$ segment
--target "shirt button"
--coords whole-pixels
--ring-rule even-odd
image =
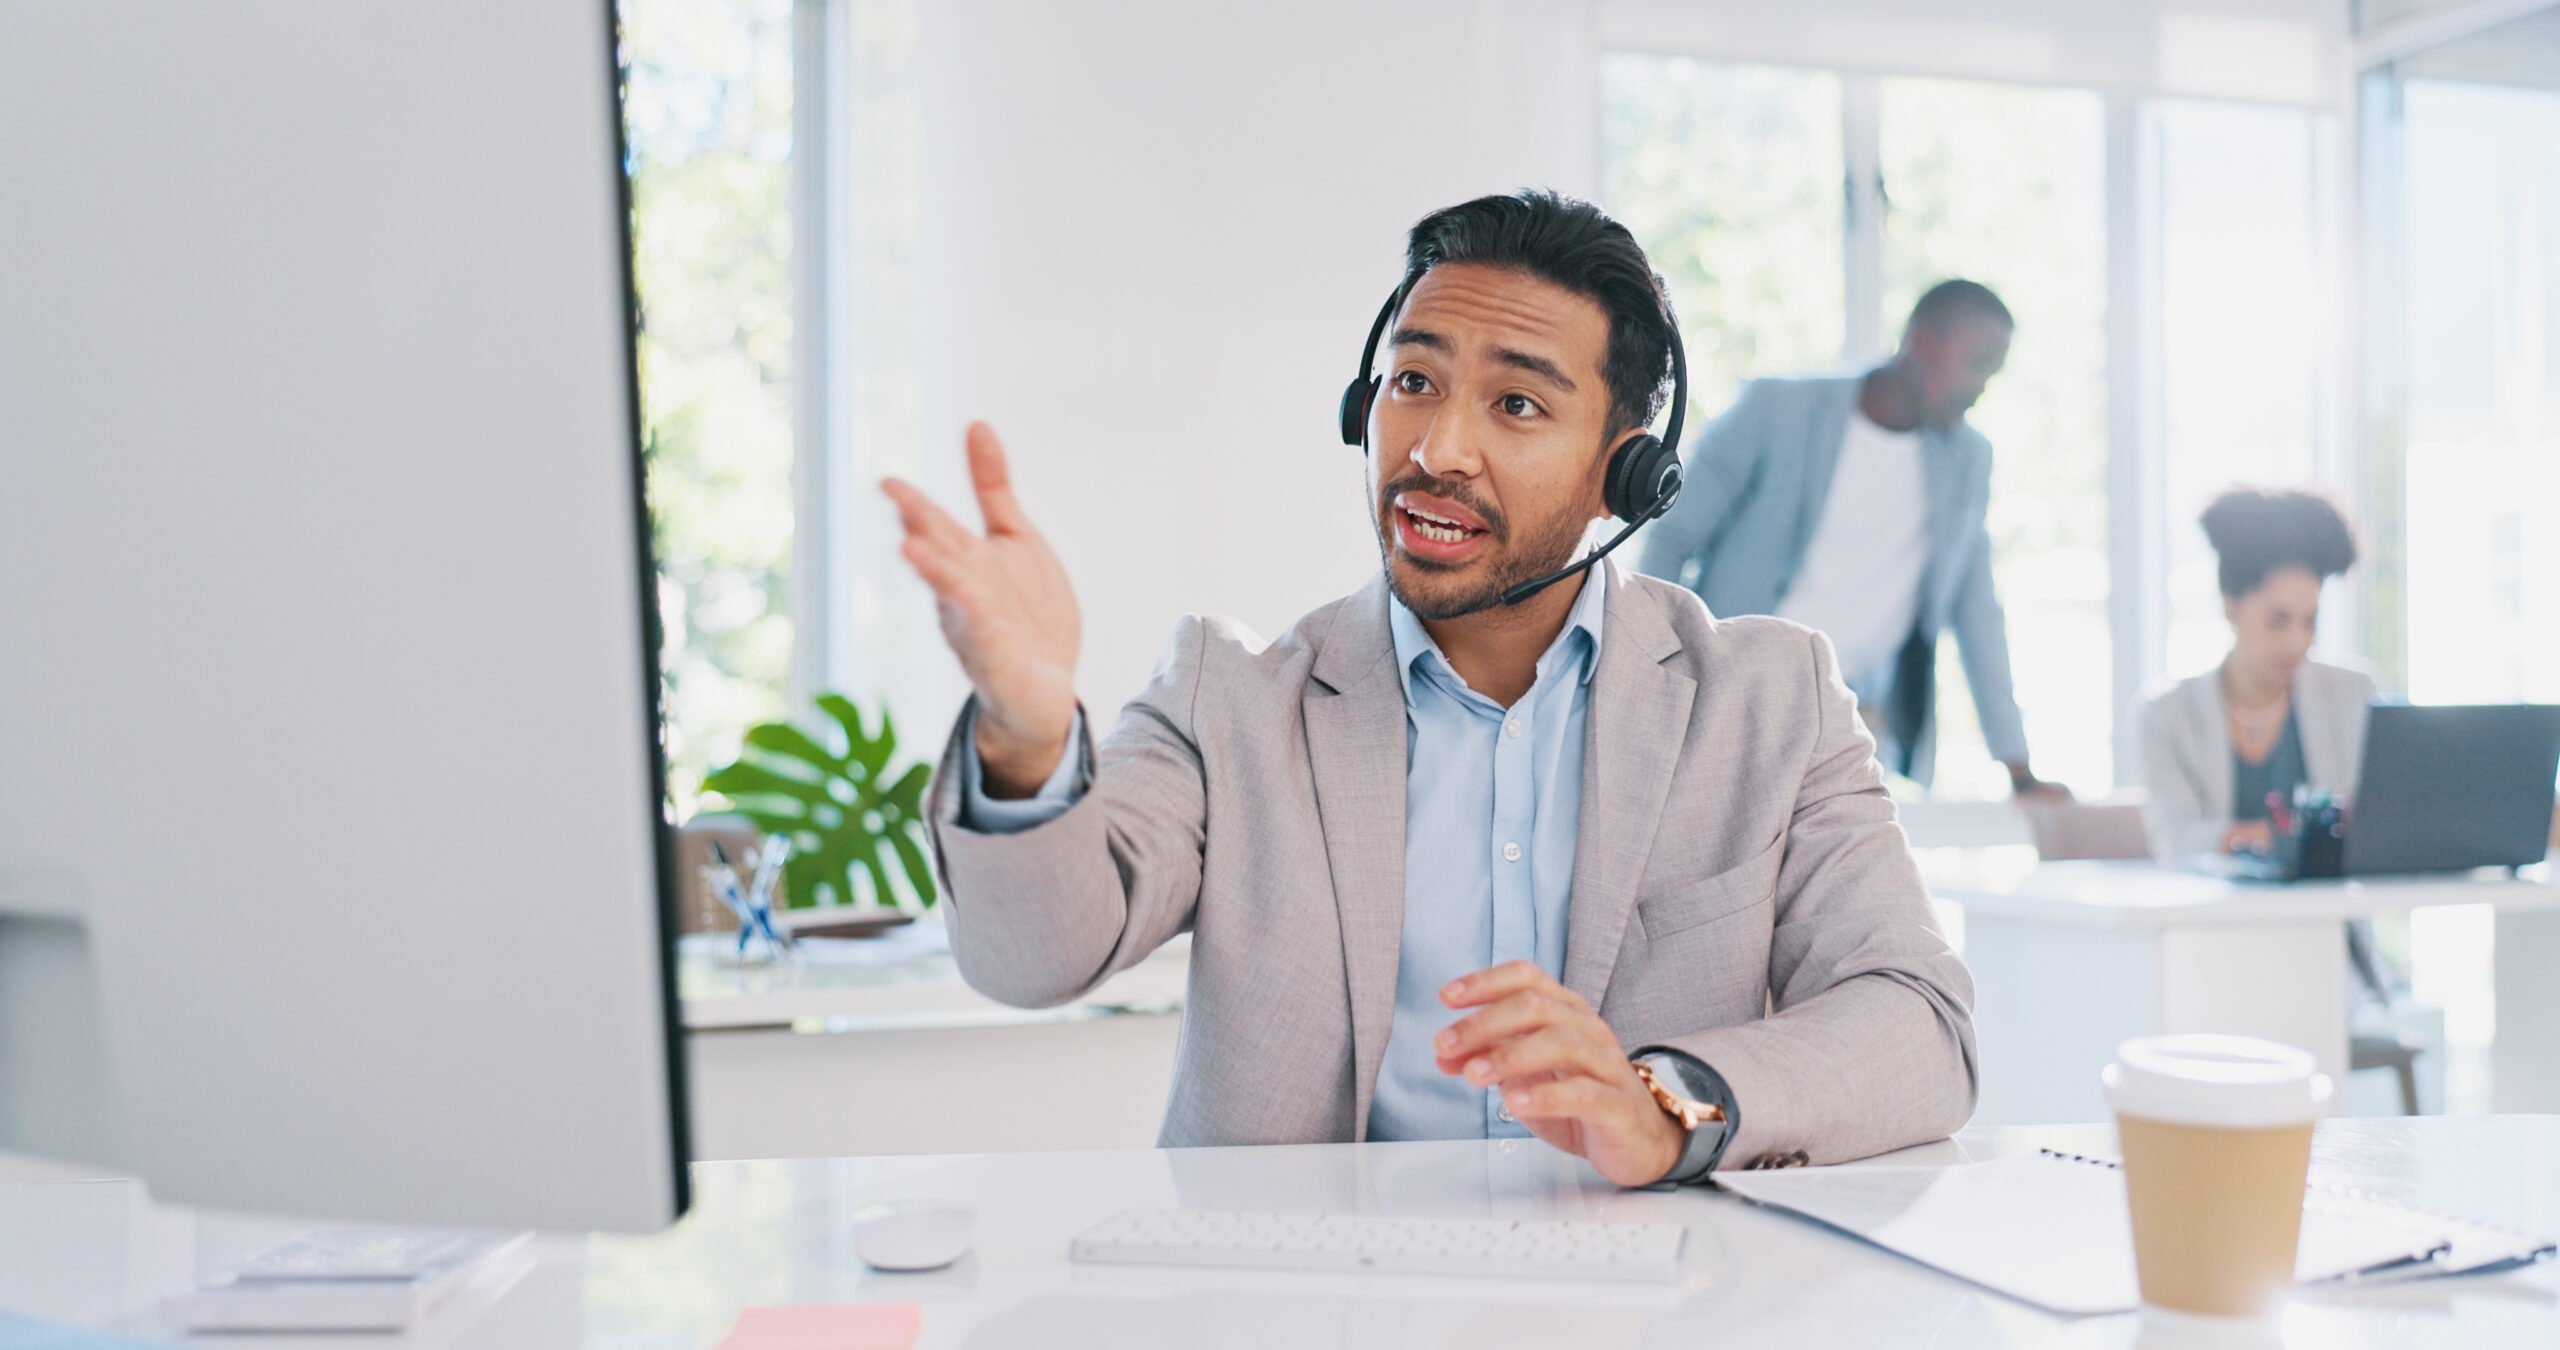
[[[1504,733],[1507,738],[1517,739],[1522,733],[1521,721],[1516,716],[1507,719],[1504,725]]]
[[[1504,1106],[1497,1109],[1497,1119],[1504,1124],[1511,1124],[1516,1123],[1514,1116],[1505,1105]]]
[[[1522,848],[1515,842],[1504,843],[1502,851],[1505,860],[1515,862],[1522,857]]]

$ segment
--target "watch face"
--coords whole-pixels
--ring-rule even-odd
[[[1724,1114],[1719,1106],[1694,1100],[1679,1090],[1690,1088],[1677,1062],[1658,1057],[1638,1062],[1639,1076],[1662,1109],[1680,1122],[1684,1129],[1694,1131],[1703,1123],[1721,1121]]]
[[[1707,1095],[1702,1085],[1694,1081],[1685,1064],[1678,1059],[1665,1055],[1657,1055],[1642,1061],[1664,1087],[1683,1099],[1698,1100]]]

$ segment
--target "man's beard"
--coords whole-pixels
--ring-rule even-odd
[[[1547,523],[1518,550],[1510,549],[1511,531],[1503,514],[1476,498],[1463,481],[1441,480],[1425,474],[1411,474],[1380,487],[1373,504],[1373,528],[1378,536],[1382,568],[1392,593],[1421,619],[1448,620],[1495,608],[1507,590],[1564,568],[1580,553],[1589,525],[1566,517]],[[1461,590],[1424,596],[1398,577],[1392,518],[1394,497],[1406,491],[1421,491],[1467,507],[1483,518],[1494,541],[1503,546],[1503,556],[1484,572],[1482,579]],[[1452,577],[1468,569],[1406,554],[1401,561],[1421,573]]]

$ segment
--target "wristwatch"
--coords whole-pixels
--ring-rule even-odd
[[[1636,1060],[1633,1065],[1636,1074],[1663,1111],[1673,1117],[1685,1132],[1694,1132],[1700,1125],[1712,1122],[1720,1124],[1726,1122],[1726,1113],[1721,1105],[1701,1102],[1682,1097],[1665,1084],[1648,1063]]]
[[[1724,1152],[1734,1127],[1732,1097],[1719,1075],[1690,1056],[1666,1047],[1645,1047],[1630,1057],[1631,1066],[1659,1107],[1681,1125],[1687,1136],[1680,1158],[1656,1185],[1673,1186],[1705,1182]]]

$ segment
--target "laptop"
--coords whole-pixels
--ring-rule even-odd
[[[2382,703],[2370,708],[2356,797],[2345,833],[2342,870],[2346,875],[2467,870],[2487,866],[2519,867],[2543,861],[2552,832],[2555,778],[2560,776],[2560,705],[2423,706]]]

